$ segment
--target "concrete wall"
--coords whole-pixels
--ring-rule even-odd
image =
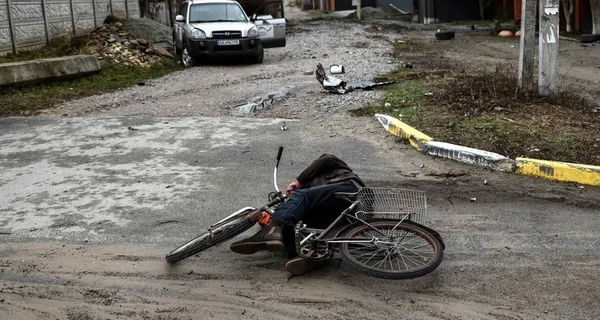
[[[140,18],[139,4],[137,0],[0,0],[0,55],[39,48],[45,45],[53,38],[60,36],[88,31],[101,24],[106,17],[112,13],[116,16],[123,18],[129,17]]]

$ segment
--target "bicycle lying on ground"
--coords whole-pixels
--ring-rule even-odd
[[[298,255],[308,260],[321,261],[331,259],[335,252],[339,252],[344,260],[357,270],[375,277],[391,279],[409,279],[425,275],[436,269],[442,261],[445,246],[438,232],[423,225],[426,217],[426,196],[424,192],[397,188],[378,188],[362,187],[355,193],[339,193],[335,195],[347,200],[350,205],[325,229],[311,228],[300,222],[294,227],[295,249]],[[245,207],[209,227],[207,231],[169,253],[165,259],[170,263],[174,263],[221,243],[251,228],[256,223],[248,217],[258,209],[251,207]],[[269,202],[259,210],[271,215],[277,207],[287,199],[277,186],[277,171],[284,148],[280,146],[274,171],[275,192],[269,193]]]

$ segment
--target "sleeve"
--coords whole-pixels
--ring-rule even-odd
[[[321,175],[332,170],[341,168],[351,170],[345,162],[333,155],[328,154],[324,154],[314,161],[296,178],[303,186],[311,182],[312,180]]]

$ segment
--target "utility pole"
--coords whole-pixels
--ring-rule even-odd
[[[361,1],[363,0],[356,0],[357,2],[357,16],[358,20],[361,20]]]
[[[522,0],[521,21],[520,51],[519,56],[519,67],[518,76],[519,86],[523,88],[529,89],[533,88],[534,80],[534,69],[535,47],[536,16],[537,0]]]
[[[558,95],[558,60],[559,46],[558,42],[559,38],[559,0],[540,0],[540,24],[539,47],[538,69],[539,69],[538,91],[541,96],[545,96],[549,98],[556,98]]]

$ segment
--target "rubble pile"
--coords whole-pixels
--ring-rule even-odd
[[[100,60],[109,60],[124,66],[134,66],[134,65],[147,67],[160,60],[160,56],[173,58],[173,54],[163,47],[156,45],[144,39],[137,39],[124,29],[122,22],[115,22],[113,23],[106,23],[89,34],[85,36],[86,38],[82,46],[84,51],[95,56]]]

